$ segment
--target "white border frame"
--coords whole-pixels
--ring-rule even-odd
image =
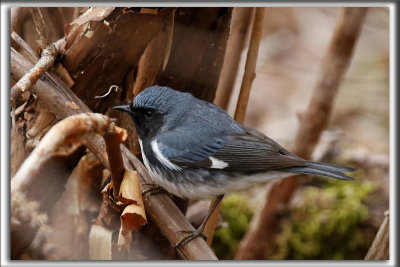
[[[1,3],[1,111],[1,217],[1,266],[44,266],[48,265],[65,266],[75,265],[94,266],[155,266],[159,265],[172,266],[181,266],[187,264],[191,266],[217,265],[226,266],[236,266],[244,264],[251,266],[332,266],[342,265],[351,266],[394,266],[397,261],[395,250],[397,236],[395,227],[397,221],[395,188],[397,184],[395,179],[396,169],[396,140],[395,101],[397,96],[395,88],[397,84],[395,72],[397,55],[396,47],[397,39],[395,30],[396,12],[396,4],[392,2],[334,2],[270,2],[262,3],[257,1],[247,2],[187,2],[183,3],[179,2],[119,2],[115,3],[109,2],[74,2],[53,2],[11,2]],[[9,159],[10,155],[10,137],[9,126],[10,120],[9,116],[10,98],[9,87],[10,59],[9,8],[14,6],[108,6],[163,6],[167,7],[172,6],[185,7],[189,6],[204,7],[227,6],[231,7],[238,6],[265,6],[322,7],[354,7],[358,6],[379,7],[390,7],[390,119],[390,199],[389,203],[390,211],[390,260],[386,261],[237,261],[209,262],[202,261],[198,262],[176,261],[10,261],[9,239],[10,235],[9,230],[10,209],[9,205],[10,167]]]

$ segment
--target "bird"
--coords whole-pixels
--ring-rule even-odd
[[[253,185],[287,177],[296,174],[306,174],[351,181],[355,179],[344,173],[357,171],[355,168],[307,160],[300,157],[289,151],[272,139],[252,128],[237,122],[222,109],[214,104],[197,98],[187,92],[181,92],[165,86],[156,85],[146,88],[135,97],[132,103],[113,107],[113,109],[126,112],[132,117],[136,130],[141,150],[142,158],[154,185],[159,186],[168,192],[179,197],[194,200],[216,198],[202,224],[193,232],[184,231],[187,235],[173,247],[181,246],[199,236],[206,238],[203,231],[208,220],[218,204],[225,194],[247,188]]]

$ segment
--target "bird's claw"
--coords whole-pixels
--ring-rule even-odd
[[[184,246],[187,243],[198,237],[202,237],[205,241],[207,240],[207,236],[203,233],[203,229],[199,228],[196,229],[192,231],[190,231],[182,230],[184,231],[178,231],[178,233],[183,233],[188,235],[184,237],[184,238],[177,243],[172,245],[174,249],[180,246]]]
[[[149,183],[143,184],[149,187],[147,188],[142,192],[142,196],[147,199],[150,195],[162,193],[165,193],[169,195],[169,194],[165,189],[160,186],[156,184]]]

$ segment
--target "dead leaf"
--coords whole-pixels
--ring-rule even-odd
[[[132,241],[131,232],[138,229],[147,222],[141,191],[139,175],[136,171],[125,171],[124,177],[122,181],[119,194],[121,203],[129,203],[129,205],[125,207],[121,215],[121,226],[119,235],[118,240],[118,249],[129,249],[131,241]]]
[[[140,185],[140,180],[137,172],[135,171],[128,171],[126,170],[120,187],[119,196],[122,197],[122,201],[124,200],[128,200],[133,201],[137,204],[143,206],[143,202]]]
[[[168,62],[169,56],[171,50],[172,44],[173,30],[175,13],[176,9],[171,9],[166,16],[164,24],[164,28],[156,35],[153,38],[148,44],[141,57],[139,61],[137,74],[134,86],[133,95],[137,95],[143,90],[147,87],[154,85],[154,83],[160,70],[164,70]]]

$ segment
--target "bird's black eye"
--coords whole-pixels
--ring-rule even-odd
[[[153,117],[154,113],[154,111],[150,110],[146,110],[144,113],[144,114],[146,118],[149,118]]]

